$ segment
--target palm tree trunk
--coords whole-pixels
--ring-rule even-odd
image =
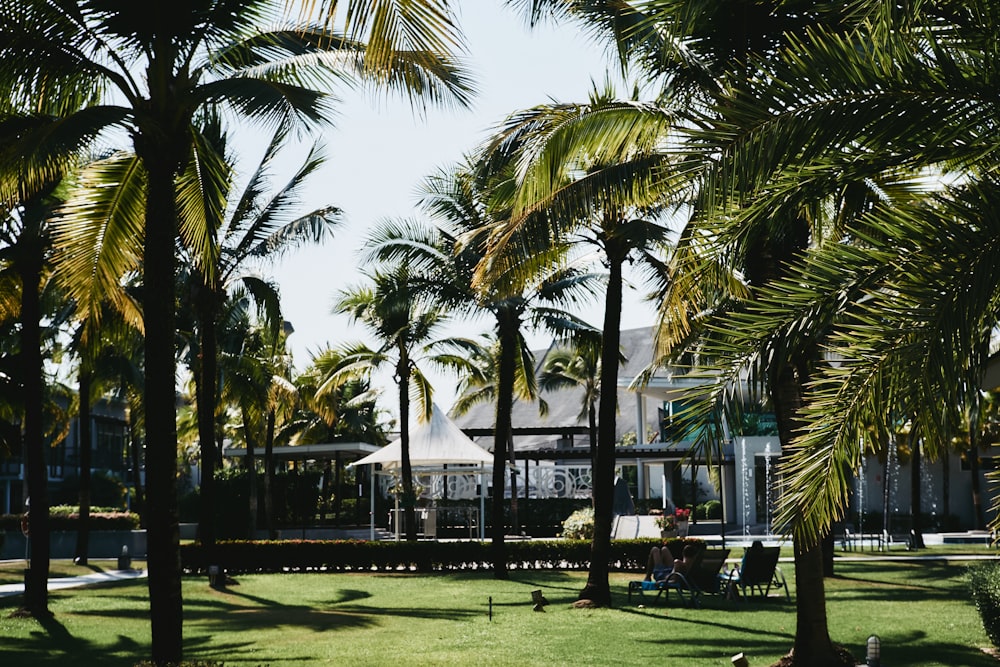
[[[41,314],[40,295],[42,263],[42,248],[38,237],[26,230],[20,244],[24,244],[24,253],[17,265],[22,284],[21,307],[21,333],[22,381],[24,406],[23,444],[26,455],[26,471],[30,504],[30,565],[25,581],[24,608],[37,618],[50,616],[48,608],[47,582],[50,562],[49,506],[47,488],[46,449],[44,441],[43,410],[44,392],[40,318]]]
[[[249,520],[248,535],[249,539],[254,539],[258,524],[258,501],[256,457],[255,452],[257,448],[256,437],[250,417],[245,409],[243,411],[244,433],[246,444],[245,464],[247,469],[248,481]]]
[[[972,494],[973,510],[973,529],[977,530],[981,530],[984,524],[979,466],[978,447],[978,437],[973,440],[973,446],[967,451],[970,467],[970,486]]]
[[[140,452],[142,448],[142,437],[137,426],[142,408],[138,403],[130,407],[128,428],[130,453],[132,465],[132,479],[135,489],[135,501],[132,509],[139,514],[140,526],[144,529],[147,525],[145,509],[145,497],[144,484],[141,474],[141,459]]]
[[[402,500],[406,540],[412,542],[417,540],[415,504],[416,500],[413,486],[412,469],[410,457],[409,426],[409,384],[410,372],[408,356],[401,345],[396,375],[398,379],[399,391],[401,460],[402,485],[403,489]]]
[[[591,400],[588,410],[588,424],[590,447],[590,454],[591,472],[592,480],[597,468],[597,462],[596,458],[598,430],[597,429],[597,408],[594,402]],[[594,495],[592,491],[591,496],[592,507],[593,505]]]
[[[911,547],[915,549],[924,548],[922,529],[921,511],[922,483],[921,477],[922,457],[920,439],[911,436],[911,513],[912,521],[911,526],[913,543]]]
[[[840,659],[829,636],[825,603],[825,588],[822,547],[821,543],[805,546],[797,537],[793,539],[795,554],[796,609],[796,632],[792,656],[794,665],[825,667],[842,667],[843,663]]]
[[[267,422],[267,433],[265,443],[263,484],[265,517],[265,525],[269,539],[275,539],[277,535],[274,526],[273,500],[272,496],[274,467],[273,456],[275,421],[275,412],[272,408],[268,413]]]
[[[90,401],[91,373],[82,362],[79,374],[78,450],[79,454],[79,518],[74,562],[79,565],[88,565],[89,537],[91,466],[91,428]]]
[[[500,346],[499,366],[497,380],[497,398],[495,422],[492,507],[492,556],[495,579],[507,579],[509,575],[507,569],[504,539],[505,532],[504,503],[505,472],[507,467],[508,449],[512,444],[512,411],[514,384],[516,369],[516,354],[518,353],[517,322],[515,314],[505,311],[497,314],[498,335]],[[512,483],[512,505],[516,502],[514,488]]]
[[[615,441],[621,312],[623,287],[622,266],[626,254],[609,239],[606,244],[609,273],[605,302],[601,359],[601,389],[598,416],[598,437],[592,481],[594,510],[594,534],[591,547],[591,561],[586,585],[578,597],[582,600],[589,600],[599,606],[611,606],[609,576],[615,464]]]
[[[174,184],[177,161],[169,158],[175,148],[169,138],[161,144],[150,146],[146,152],[138,145],[137,153],[143,157],[148,175],[144,253],[143,301],[145,324],[145,394],[147,462],[146,475],[148,496],[147,521],[149,587],[153,661],[160,664],[181,662],[182,656],[183,617],[176,476],[177,439],[176,435],[175,346],[175,258],[176,222]]]
[[[804,666],[839,665],[834,647],[829,635],[825,602],[825,589],[822,544],[806,544],[798,535],[794,535],[796,595],[796,631],[791,664]],[[771,397],[774,406],[783,456],[787,456],[792,451],[792,444],[797,425],[797,413],[801,404],[802,389],[805,378],[805,371],[798,373],[788,364],[776,371],[776,376],[772,383]]]
[[[217,342],[214,305],[215,295],[208,286],[202,285],[196,288],[195,302],[200,350],[199,364],[196,372],[195,383],[201,468],[199,534],[202,547],[208,563],[215,564],[215,479],[217,454],[215,450],[215,414],[217,403]]]

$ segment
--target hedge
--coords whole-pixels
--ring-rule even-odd
[[[344,572],[353,571],[397,571],[442,572],[464,570],[492,569],[491,543],[475,541],[433,542],[428,541],[412,542],[342,540],[284,540],[280,541],[226,541],[217,543],[214,563],[209,563],[201,544],[181,545],[182,568],[188,574],[205,574],[210,564],[220,565],[230,574],[318,571]],[[554,569],[577,570],[588,569],[590,565],[591,542],[586,540],[518,540],[506,542],[507,564],[511,569]],[[660,539],[613,540],[610,566],[613,571],[641,571],[645,568],[650,548],[662,544]],[[666,543],[678,558],[685,544],[690,543],[703,546],[704,541],[694,538],[675,538]]]
[[[138,530],[140,523],[138,515],[130,512],[119,511],[115,512],[94,512],[90,514],[88,525],[90,531],[109,531]],[[62,511],[54,507],[49,517],[49,531],[70,531],[77,530],[79,523],[79,514],[75,511]],[[20,531],[20,523],[22,514],[2,514],[0,518],[0,531]]]
[[[1000,647],[1000,563],[986,563],[969,568],[969,582],[973,599],[987,635],[995,647]]]

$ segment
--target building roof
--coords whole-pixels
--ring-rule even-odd
[[[514,447],[516,452],[531,450],[564,449],[570,446],[588,446],[587,420],[583,410],[583,388],[572,388],[555,391],[542,391],[542,398],[548,405],[547,415],[539,415],[538,404],[515,401],[512,410],[512,422],[515,430]],[[627,360],[620,369],[618,394],[619,416],[616,422],[616,433],[619,438],[626,432],[635,431],[635,408],[636,394],[626,389],[633,379],[652,361],[654,327],[646,327],[621,331],[621,348]],[[482,433],[491,432],[495,425],[495,404],[483,403],[474,406],[464,415],[451,415],[460,428],[477,434],[475,440],[482,446],[492,450],[493,437]],[[656,409],[646,411],[645,420],[648,429],[658,429],[658,415]],[[542,369],[548,352],[556,348],[554,343],[548,349],[534,351],[537,369]],[[533,431],[529,434],[518,434],[519,429]]]

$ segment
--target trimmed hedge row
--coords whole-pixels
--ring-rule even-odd
[[[284,540],[280,541],[229,541],[217,543],[215,562],[231,574],[318,571],[344,572],[349,571],[411,571],[423,572],[492,569],[490,542],[466,541],[444,542],[406,542],[339,540]],[[509,541],[505,543],[508,567],[515,569],[588,569],[590,564],[591,542],[584,540],[562,540]],[[609,564],[612,570],[633,571],[645,569],[650,548],[662,544],[661,539],[614,540]],[[187,574],[207,574],[209,563],[201,544],[181,545],[182,567]],[[686,543],[704,546],[704,541],[694,538],[674,538],[666,543],[677,558]]]
[[[988,563],[974,566],[969,569],[969,582],[974,602],[987,635],[995,647],[1000,647],[1000,563]]]
[[[136,513],[123,512],[99,512],[90,514],[88,526],[91,531],[137,530],[140,524],[139,517]],[[79,516],[77,511],[71,512],[51,512],[49,518],[50,531],[70,531],[77,530],[79,523]],[[0,518],[0,531],[20,531],[21,514],[2,514]]]

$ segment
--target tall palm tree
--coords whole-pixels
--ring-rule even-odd
[[[625,64],[634,66],[651,81],[665,83],[663,97],[683,105],[688,115],[701,112],[697,123],[708,124],[727,103],[721,98],[729,92],[746,106],[763,105],[754,95],[754,83],[769,78],[761,73],[763,63],[786,44],[818,26],[828,25],[844,33],[852,17],[841,7],[817,7],[812,3],[765,2],[749,5],[740,1],[705,3],[688,0],[653,0],[612,6],[580,0],[535,0],[522,3],[536,19],[549,10],[580,21],[613,40]],[[758,212],[757,224],[733,235],[738,239],[729,249],[738,252],[736,265],[744,269],[747,280],[741,290],[755,297],[760,288],[787,271],[787,267],[805,248],[812,231],[802,211],[786,205],[768,216],[765,208]],[[797,664],[839,664],[845,660],[833,645],[826,629],[825,603],[822,586],[820,549],[800,532],[795,571],[801,588],[809,593],[797,597],[797,631],[792,660]],[[782,353],[763,358],[771,361],[756,374],[778,417],[783,451],[788,451],[798,423],[795,418],[819,351],[812,339],[803,348],[793,348],[790,340],[776,348]],[[726,186],[737,201],[748,185],[742,172],[732,172]],[[691,228],[692,233],[682,236],[681,246],[698,247],[704,227]],[[685,311],[683,304],[665,304],[662,312],[674,314]],[[702,205],[711,204],[718,193],[710,188]],[[672,294],[687,297],[681,289]],[[715,158],[706,153],[708,165]]]
[[[272,284],[251,273],[250,268],[260,268],[300,245],[323,242],[341,220],[339,208],[327,207],[298,215],[292,213],[307,177],[323,164],[323,156],[315,149],[281,188],[272,193],[268,187],[279,151],[287,138],[287,131],[281,128],[273,137],[238,199],[231,201],[234,184],[232,178],[221,184],[218,201],[230,204],[227,211],[209,210],[209,220],[220,221],[209,240],[210,251],[190,259],[193,269],[189,288],[196,320],[197,340],[193,353],[202,469],[200,539],[210,555],[214,546],[214,506],[212,493],[214,472],[221,453],[216,447],[218,398],[218,332],[220,313],[226,292],[238,284],[268,313],[272,336],[277,342],[282,324],[278,292]],[[225,154],[225,136],[214,119],[205,133],[218,154]],[[265,506],[269,501],[268,486],[270,479],[265,476]],[[214,201],[207,196],[207,209]]]
[[[49,222],[60,200],[57,194],[60,178],[43,183],[39,188],[23,190],[14,209],[6,212],[0,226],[0,265],[3,271],[14,276],[20,301],[18,308],[20,331],[19,349],[23,412],[22,433],[28,492],[31,501],[30,512],[32,548],[32,561],[25,582],[24,610],[39,618],[49,617],[47,587],[50,556],[50,539],[48,525],[49,504],[48,500],[44,413],[45,389],[45,375],[43,367],[42,291],[50,271],[51,246],[49,240]]]
[[[91,405],[94,398],[112,391],[124,395],[127,383],[134,387],[142,385],[139,374],[134,374],[138,360],[123,358],[120,351],[138,336],[138,332],[126,325],[119,313],[109,308],[103,319],[101,338],[89,337],[87,346],[83,347],[81,334],[86,327],[86,323],[78,322],[74,330],[70,351],[78,358],[77,375],[78,380],[77,407],[78,438],[79,520],[74,558],[76,564],[87,566],[89,547],[90,486],[92,461]]]
[[[610,85],[594,92],[588,104],[547,104],[510,115],[486,146],[483,164],[495,169],[518,165],[498,191],[493,206],[510,207],[511,215],[498,221],[490,230],[484,261],[478,266],[475,285],[499,282],[520,285],[531,275],[547,269],[554,259],[551,249],[571,239],[597,250],[609,274],[604,296],[601,363],[601,395],[598,410],[598,439],[594,462],[594,493],[595,526],[588,582],[579,597],[603,606],[611,605],[609,573],[615,458],[615,431],[620,340],[620,324],[626,262],[637,261],[659,270],[668,239],[668,229],[661,223],[665,187],[674,177],[665,178],[653,189],[652,172],[668,168],[669,159],[659,150],[671,127],[671,116],[656,105],[616,100]],[[586,136],[596,136],[589,151],[575,150]]]
[[[455,347],[469,349],[471,342],[454,339],[435,340],[435,335],[446,322],[444,310],[429,306],[421,300],[415,276],[407,266],[401,264],[386,272],[375,272],[369,275],[371,285],[361,285],[340,291],[335,299],[334,312],[346,314],[366,327],[380,342],[376,349],[361,343],[345,346],[340,351],[343,357],[342,365],[325,378],[317,395],[322,396],[348,381],[358,378],[369,379],[373,373],[390,365],[398,388],[398,409],[401,449],[402,502],[406,537],[408,541],[416,541],[415,497],[409,448],[410,398],[416,398],[419,419],[426,422],[431,417],[433,389],[419,363],[423,361],[447,368],[461,367],[466,362],[454,352]]]
[[[498,214],[487,211],[492,177],[481,178],[471,162],[441,170],[427,179],[422,188],[422,205],[435,223],[433,227],[414,221],[387,223],[370,235],[367,246],[372,257],[381,261],[402,262],[414,268],[420,295],[432,304],[473,317],[486,316],[492,320],[497,346],[494,393],[474,392],[466,400],[489,398],[496,401],[494,445],[492,546],[495,577],[507,578],[503,523],[504,475],[508,460],[513,461],[511,409],[519,384],[523,397],[534,398],[537,394],[533,357],[524,337],[524,328],[541,329],[558,336],[593,334],[593,329],[565,309],[591,296],[600,277],[571,266],[552,269],[522,282],[517,290],[500,281],[473,286],[475,268],[484,258],[489,231]],[[547,255],[557,264],[569,248],[563,244],[549,248]],[[512,506],[516,507],[515,477],[511,474]]]
[[[340,350],[329,347],[313,354],[309,367],[293,378],[297,399],[292,412],[284,422],[276,435],[278,444],[295,445],[344,441],[371,443],[381,447],[389,442],[387,428],[383,421],[383,410],[378,406],[376,392],[371,391],[368,380],[358,378],[336,386],[323,386],[323,380],[342,367],[345,362]],[[340,522],[343,518],[343,494],[338,486],[331,509]],[[339,459],[334,474],[339,481],[345,472]]]
[[[813,519],[809,525],[814,534],[836,516],[843,497],[843,480],[836,476],[825,479],[819,471],[838,458],[851,462],[859,456],[857,435],[862,422],[888,433],[898,415],[919,415],[917,424],[933,448],[948,442],[968,419],[956,413],[981,407],[980,382],[995,321],[991,249],[996,227],[990,209],[996,199],[995,152],[981,149],[996,131],[980,122],[993,109],[993,100],[982,92],[995,84],[992,38],[1000,17],[993,4],[965,3],[953,13],[915,12],[880,25],[872,8],[873,31],[852,40],[829,31],[816,31],[809,40],[794,45],[796,54],[770,61],[771,75],[753,91],[757,104],[731,99],[732,115],[740,117],[740,129],[725,143],[726,169],[742,164],[754,207],[765,208],[793,187],[834,187],[848,179],[868,178],[887,167],[964,175],[947,186],[923,178],[921,194],[875,210],[867,217],[868,231],[851,246],[831,244],[787,282],[800,281],[801,292],[784,283],[767,301],[768,316],[786,318],[793,308],[804,312],[836,307],[843,311],[838,332],[829,345],[840,361],[825,368],[810,397],[813,430],[788,471],[802,475],[795,500]],[[769,156],[764,144],[778,149]]]
[[[534,370],[534,355],[523,342],[515,358],[514,376],[510,400],[502,400],[500,396],[507,382],[501,380],[501,373],[508,373],[501,342],[493,334],[481,336],[482,343],[469,352],[470,367],[467,372],[460,374],[456,400],[451,411],[458,416],[464,414],[476,404],[491,403],[495,405],[494,413],[501,408],[512,410],[513,401],[533,402],[538,399],[537,379]],[[505,419],[496,420],[502,426],[495,429],[494,446],[492,511],[494,519],[491,530],[491,542],[495,577],[502,580],[508,577],[504,539],[506,528],[504,517],[505,480],[503,471],[508,470],[510,475],[510,509],[511,523],[516,532],[519,522],[516,476],[517,472],[512,437],[512,427],[505,426]],[[540,411],[544,413],[548,406],[539,400]],[[498,436],[501,431],[511,434],[505,440]]]
[[[727,119],[719,124],[725,179],[740,172],[739,206],[760,211],[788,206],[784,196],[805,191],[829,193],[852,181],[868,180],[889,168],[960,169],[970,177],[947,189],[924,182],[924,196],[895,198],[894,205],[876,207],[843,235],[836,237],[759,299],[756,322],[737,325],[760,333],[780,327],[812,338],[825,327],[829,335],[824,343],[837,363],[816,364],[810,391],[803,391],[799,423],[808,423],[788,444],[783,470],[789,483],[782,497],[783,517],[793,518],[798,539],[813,544],[843,512],[850,481],[843,471],[856,469],[864,451],[860,445],[869,428],[887,439],[903,417],[914,416],[925,443],[934,449],[948,442],[960,424],[955,411],[980,404],[979,386],[997,313],[992,306],[994,219],[987,213],[996,199],[994,179],[981,177],[997,164],[991,151],[976,150],[993,131],[977,122],[994,104],[979,92],[994,84],[989,34],[997,28],[996,8],[975,2],[953,15],[916,17],[933,27],[922,28],[897,21],[888,29],[849,38],[824,30],[793,46],[785,59],[768,59],[769,72],[749,94],[728,100]]]
[[[124,130],[130,137],[145,180],[143,239],[145,354],[148,490],[151,497],[149,520],[149,580],[154,662],[177,662],[181,659],[182,623],[175,481],[173,473],[175,438],[174,284],[176,239],[180,231],[189,244],[205,246],[206,229],[179,228],[175,180],[191,158],[196,136],[192,121],[199,109],[218,105],[263,122],[294,120],[307,125],[323,121],[327,107],[322,90],[340,73],[350,72],[382,86],[445,101],[465,102],[469,86],[446,54],[419,49],[397,50],[399,31],[420,36],[426,17],[407,13],[386,17],[381,2],[354,9],[362,21],[381,16],[367,46],[310,23],[268,31],[262,26],[279,20],[281,5],[265,0],[235,3],[225,0],[202,0],[183,8],[158,4],[143,6],[120,0],[66,4],[27,0],[7,9],[0,22],[0,88],[17,91],[24,108],[50,94],[67,103],[65,122],[19,146],[35,173],[43,172],[51,155],[73,150],[110,128]]]

